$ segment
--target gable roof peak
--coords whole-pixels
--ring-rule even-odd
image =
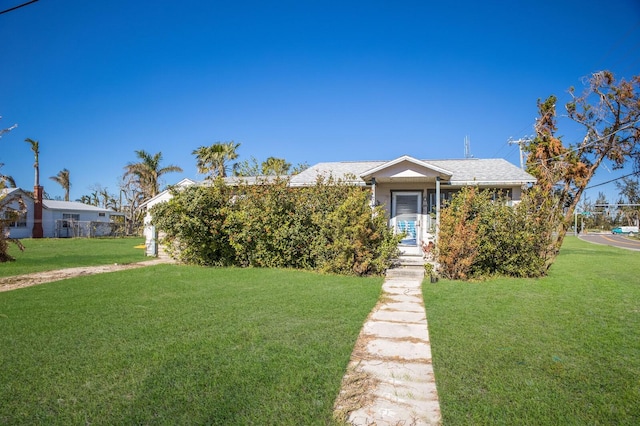
[[[404,162],[408,162],[420,167],[434,172],[439,176],[448,180],[453,174],[452,172],[423,160],[420,160],[408,155],[404,155],[393,160],[385,162],[370,169],[360,174],[361,178],[367,181],[375,175],[383,170],[391,168]]]

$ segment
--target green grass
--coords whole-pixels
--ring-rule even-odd
[[[425,283],[423,290],[430,332],[437,386],[445,425],[519,424],[530,425],[640,424],[640,253],[590,244],[568,236],[558,259],[547,277],[537,280],[496,279],[481,283],[441,282],[435,285]]]
[[[0,294],[0,424],[270,424],[274,425],[331,424],[332,406],[361,326],[380,295],[381,279],[332,276],[286,270],[252,269],[219,269],[166,265],[77,278]]]
[[[89,266],[118,263],[122,264],[148,260],[145,256],[143,249],[133,248],[137,245],[144,244],[144,239],[139,237],[129,237],[125,238],[96,238],[92,239],[82,238],[56,239],[27,239],[21,240],[26,248],[24,252],[19,251],[14,244],[9,244],[9,252],[17,261],[0,263],[0,277],[10,276],[80,266]]]

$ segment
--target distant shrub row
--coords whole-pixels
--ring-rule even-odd
[[[286,267],[353,275],[376,275],[384,273],[397,253],[398,238],[388,226],[382,207],[370,208],[370,193],[358,187],[329,179],[320,178],[313,187],[291,188],[287,179],[255,184],[226,185],[222,180],[216,180],[207,185],[175,189],[171,200],[154,206],[151,210],[153,222],[164,235],[161,243],[166,245],[169,254],[181,262],[200,265],[221,266]]]

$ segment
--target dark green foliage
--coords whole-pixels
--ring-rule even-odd
[[[230,192],[228,187],[216,181],[213,185],[204,187],[190,187],[174,190],[172,199],[165,203],[161,203],[153,207],[152,211],[155,225],[166,234],[164,240],[168,253],[182,262],[190,264],[205,265],[220,265],[231,264],[233,251],[223,227],[224,221],[228,212],[230,203]]]
[[[319,269],[328,272],[363,275],[383,273],[389,266],[389,260],[391,256],[397,249],[399,237],[394,237],[386,224],[386,219],[382,210],[375,209],[373,213],[368,203],[370,194],[356,187],[346,187],[347,191],[346,197],[335,209],[324,216],[316,215],[320,232],[314,242],[313,253]]]
[[[387,226],[383,211],[378,208],[372,210],[368,205],[369,193],[362,188],[329,179],[320,179],[313,187],[291,188],[287,178],[229,187],[220,179],[209,186],[192,187],[174,192],[174,196],[169,202],[154,206],[151,212],[157,227],[165,233],[164,242],[173,256],[182,262],[203,265],[229,265],[263,267],[287,267],[355,275],[374,275],[384,273],[396,253],[398,239]]]
[[[449,206],[443,210],[441,224],[439,250],[439,259],[444,276],[454,279],[477,278],[496,274],[519,277],[531,277],[543,275],[546,269],[544,252],[548,239],[550,222],[545,219],[544,210],[532,202],[533,194],[526,194],[521,203],[512,207],[500,195],[493,191],[482,191],[472,187],[467,187],[454,196]]]

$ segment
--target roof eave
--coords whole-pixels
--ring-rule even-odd
[[[451,186],[485,186],[489,187],[504,186],[519,186],[523,185],[532,184],[536,182],[535,180],[520,180],[498,181],[483,181],[474,180],[470,181],[453,181],[443,182],[442,185]]]

